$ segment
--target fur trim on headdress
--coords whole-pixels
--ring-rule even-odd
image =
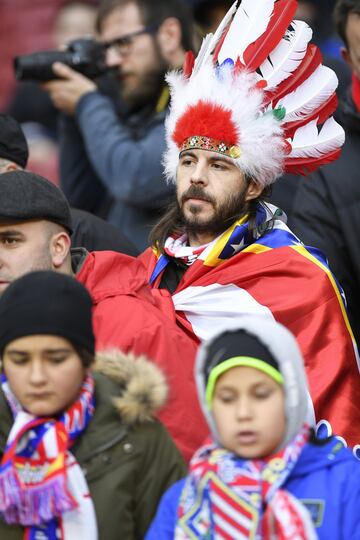
[[[263,98],[263,90],[256,86],[258,80],[254,74],[244,72],[234,73],[230,67],[226,66],[217,72],[212,65],[204,65],[196,76],[187,81],[180,73],[170,73],[167,78],[172,98],[170,113],[166,122],[167,143],[168,149],[164,157],[165,172],[167,179],[174,182],[176,178],[176,171],[179,159],[179,145],[174,140],[174,134],[179,128],[179,123],[190,108],[201,103],[211,104],[214,110],[218,110],[217,119],[221,114],[220,109],[224,110],[224,120],[230,114],[234,128],[230,135],[231,138],[236,132],[236,140],[224,140],[230,145],[238,146],[241,153],[240,157],[233,160],[242,171],[255,179],[264,186],[273,182],[282,172],[284,159],[286,155],[286,148],[283,141],[281,126],[272,113],[260,114]],[[209,136],[213,136],[215,132],[211,116],[208,116]],[[205,134],[207,129],[199,127],[199,132],[191,133],[187,136]],[[223,137],[223,130],[219,130],[218,140]]]
[[[165,404],[167,397],[168,389],[164,374],[156,365],[144,356],[137,357],[131,353],[127,354],[117,350],[97,353],[94,370],[107,376],[119,384],[123,389],[121,396],[112,398],[114,405],[125,423],[129,425],[146,421],[151,420],[160,408]]]

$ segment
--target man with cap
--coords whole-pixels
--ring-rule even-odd
[[[103,250],[112,250],[134,256],[138,253],[134,245],[117,229],[100,218],[82,210],[72,208],[71,213],[73,229],[72,238],[72,247],[84,247],[90,251]],[[29,151],[27,141],[20,124],[11,116],[0,113],[0,174],[14,170],[21,170],[26,169],[29,156]]]
[[[34,270],[48,269],[73,276],[90,291],[93,301],[94,330],[99,350],[115,348],[138,355],[144,354],[162,367],[170,382],[170,395],[169,404],[161,413],[161,418],[185,456],[189,458],[194,449],[206,431],[197,403],[191,374],[196,345],[159,307],[161,298],[155,299],[146,280],[145,269],[139,260],[120,253],[108,251],[88,252],[83,248],[74,248],[70,250],[72,225],[69,205],[61,190],[45,179],[33,173],[18,170],[0,174],[0,294],[17,278]]]
[[[143,539],[161,496],[166,489],[183,476],[185,467],[180,455],[166,429],[153,416],[166,399],[166,382],[160,369],[149,361],[114,351],[95,354],[95,341],[92,326],[92,299],[85,287],[69,276],[49,271],[29,273],[12,283],[0,298],[0,350],[1,366],[0,401],[0,539],[17,540],[27,538],[51,540],[92,540]]]
[[[310,42],[312,31],[305,22],[292,20],[297,1],[244,0],[233,5],[217,32],[206,39],[196,61],[190,56],[182,74],[174,71],[167,76],[170,87],[171,105],[167,123],[167,149],[164,156],[165,171],[169,181],[177,184],[177,200],[152,232],[153,246],[140,256],[148,269],[148,278],[156,294],[160,290],[163,299],[167,290],[173,301],[178,323],[197,342],[210,336],[213,331],[245,314],[256,313],[281,322],[295,334],[304,355],[317,421],[325,420],[353,446],[360,442],[360,407],[360,383],[357,348],[347,316],[345,300],[322,254],[317,250],[305,247],[286,225],[286,217],[282,211],[266,202],[266,195],[270,187],[283,172],[312,170],[338,157],[344,138],[343,129],[330,115],[336,102],[337,77],[331,69],[322,65],[320,52]]]
[[[294,336],[283,326],[275,321],[253,315],[244,317],[235,324],[219,330],[198,351],[195,373],[199,400],[212,435],[192,458],[188,476],[171,487],[161,501],[157,515],[147,535],[146,540],[214,539],[219,538],[277,540],[340,540],[360,537],[358,499],[360,492],[360,463],[336,436],[321,440],[316,438],[310,426],[312,413],[309,409],[308,390],[302,356]]]

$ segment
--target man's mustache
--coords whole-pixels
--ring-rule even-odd
[[[208,202],[214,205],[215,207],[215,202],[213,198],[207,194],[206,193],[203,188],[200,187],[195,185],[193,185],[189,187],[189,188],[181,197],[181,204],[183,205],[186,201],[187,200],[193,198],[200,199]]]

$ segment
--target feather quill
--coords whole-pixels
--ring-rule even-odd
[[[249,70],[256,70],[265,61],[268,56],[276,47],[284,35],[294,16],[296,11],[297,3],[295,0],[276,0],[274,6],[274,10],[270,21],[265,33],[251,44],[248,46],[243,55],[245,64]]]
[[[322,56],[318,48],[314,45],[310,44],[307,49],[307,51],[303,60],[297,69],[274,90],[266,93],[265,101],[265,105],[273,101],[273,106],[274,108],[281,99],[292,92],[304,82],[319,66],[322,60]]]
[[[304,176],[310,173],[316,171],[320,167],[330,163],[338,159],[341,154],[341,148],[336,150],[319,158],[305,158],[285,159],[284,172],[291,174]]]
[[[239,56],[243,64],[243,54],[247,47],[262,35],[267,29],[274,7],[274,0],[262,0],[260,3],[253,0],[243,0],[237,10],[222,46],[218,54],[218,60],[221,65],[227,58],[231,58],[235,62]]]
[[[324,123],[328,117],[332,115],[335,111],[338,105],[338,99],[335,93],[331,95],[329,99],[322,104],[319,108],[315,109],[311,115],[300,120],[282,125],[286,138],[294,136],[295,131],[305,124],[315,119],[316,119],[318,125]]]
[[[267,82],[267,89],[271,90],[278,86],[281,82],[285,80],[297,69],[304,58],[307,50],[307,46],[312,36],[312,30],[304,21],[293,21],[278,45],[263,63],[259,69],[262,76]]]
[[[295,133],[291,143],[292,147],[292,150],[288,157],[290,158],[320,158],[337,150],[342,146],[345,140],[345,136],[343,128],[335,121],[333,117],[330,117],[324,124],[319,133],[316,119],[298,129]]]
[[[277,103],[277,107],[284,107],[286,111],[286,115],[284,119],[284,123],[296,121],[309,116],[320,106],[329,99],[335,91],[338,84],[338,80],[333,70],[321,64],[312,75],[290,94],[285,96]]]
[[[217,46],[221,41],[225,33],[228,29],[230,23],[236,11],[237,7],[237,0],[236,0],[232,6],[228,11],[221,22],[215,33],[216,34],[209,34],[205,37],[200,50],[198,54],[196,59],[194,68],[193,72],[194,76],[204,64],[208,62],[209,59],[214,52]],[[216,61],[216,58],[213,59]]]
[[[216,31],[209,46],[210,54],[214,53],[214,59],[213,57],[214,64],[217,60],[217,53],[216,49],[221,42],[222,39],[229,28],[231,22],[237,9],[237,0],[236,0],[224,17]]]
[[[213,35],[214,34],[210,33],[205,36],[202,42],[200,49],[196,58],[195,61],[192,73],[192,78],[197,73],[204,62],[203,61],[204,57],[207,56],[210,42],[211,42]]]

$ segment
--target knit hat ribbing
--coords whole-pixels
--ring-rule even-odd
[[[55,335],[65,338],[75,345],[85,348],[90,354],[94,355],[95,349],[95,340],[92,327],[92,299],[86,288],[70,276],[51,271],[38,271],[27,274],[13,282],[4,292],[0,298],[0,356],[2,356],[5,347],[12,341],[18,338],[31,335]]]

